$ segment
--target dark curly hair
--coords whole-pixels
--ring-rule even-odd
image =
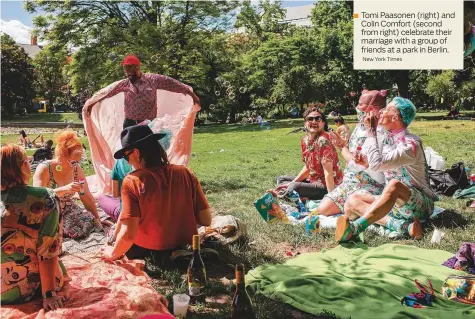
[[[313,106],[309,107],[308,107],[303,114],[304,120],[305,122],[308,115],[313,112],[318,112],[322,118],[322,120],[324,123],[324,131],[329,131],[328,124],[328,122],[325,114],[320,108]]]

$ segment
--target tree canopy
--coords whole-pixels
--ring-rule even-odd
[[[61,66],[61,75],[56,78],[55,89],[47,89],[50,94],[66,84],[72,95],[81,95],[82,101],[101,88],[124,77],[120,62],[126,54],[135,54],[141,60],[143,71],[164,74],[175,78],[191,86],[201,98],[203,113],[210,118],[224,122],[237,120],[239,114],[260,113],[267,115],[286,115],[289,108],[298,107],[301,111],[307,103],[322,103],[330,110],[337,109],[343,113],[353,110],[358,94],[362,89],[390,89],[390,95],[399,95],[411,98],[420,105],[437,106],[441,101],[440,86],[446,82],[453,92],[451,99],[466,107],[473,107],[473,103],[466,100],[475,94],[473,85],[466,84],[473,79],[474,64],[470,56],[466,61],[464,71],[454,71],[451,77],[441,71],[359,71],[353,69],[353,3],[348,1],[321,1],[316,3],[311,13],[312,27],[300,27],[284,22],[286,12],[280,1],[261,0],[257,3],[248,1],[63,1],[28,0],[24,7],[32,13],[40,9],[47,14],[35,18],[35,32],[42,38],[49,41],[52,49],[45,55],[54,56],[58,52],[72,55],[72,63]],[[42,83],[41,90],[47,90]]]

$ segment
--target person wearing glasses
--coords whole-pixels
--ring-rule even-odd
[[[337,188],[325,195],[317,208],[318,214],[328,216],[339,214],[344,212],[344,206],[350,194],[356,191],[360,193],[370,193],[376,195],[380,194],[384,187],[385,182],[383,174],[362,166],[355,163],[355,156],[359,156],[363,151],[363,146],[367,137],[367,129],[364,123],[365,114],[372,112],[379,115],[379,111],[386,106],[386,91],[372,90],[364,90],[360,98],[356,109],[358,116],[358,122],[348,141],[338,134],[335,135],[339,141],[336,146],[340,148],[342,156],[346,162],[343,181]],[[386,133],[383,128],[378,127],[379,142],[383,140]]]
[[[130,259],[150,259],[157,267],[168,267],[172,265],[171,256],[173,252],[181,249],[192,242],[192,236],[198,234],[197,225],[207,226],[211,224],[211,210],[198,180],[191,170],[184,166],[170,164],[165,151],[158,141],[167,135],[163,133],[155,133],[146,125],[136,125],[124,129],[121,133],[121,142],[122,148],[114,153],[114,159],[125,158],[135,169],[124,178],[121,191],[122,207],[119,218],[117,235],[112,246],[106,246],[101,249],[102,258],[109,260],[116,260],[125,255]]]
[[[346,242],[356,237],[370,225],[376,223],[381,225],[392,231],[408,235],[415,239],[420,239],[422,235],[422,228],[420,222],[427,220],[434,210],[434,202],[437,198],[436,194],[430,188],[428,169],[420,137],[409,132],[408,127],[416,115],[416,108],[410,100],[396,96],[388,106],[381,110],[379,120],[375,113],[371,112],[365,116],[365,124],[367,128],[367,140],[365,144],[367,156],[356,158],[356,162],[375,171],[384,172],[386,185],[381,195],[352,193],[345,205],[345,215],[338,217],[335,238],[337,242]],[[386,129],[389,133],[382,142],[382,150],[379,145],[376,130],[378,123]]]
[[[280,176],[277,180],[278,188],[287,187],[287,194],[294,190],[301,196],[313,200],[321,199],[326,193],[331,191],[343,181],[343,175],[340,166],[337,152],[329,136],[327,120],[323,111],[316,107],[309,107],[304,113],[304,123],[307,133],[301,140],[300,143],[302,154],[302,160],[305,164],[300,172],[297,176]]]
[[[51,189],[28,186],[31,173],[29,161],[23,149],[17,145],[7,144],[1,147],[1,200],[0,204],[1,222],[1,244],[2,248],[1,257],[1,305],[18,304],[30,301],[40,289],[43,297],[43,307],[47,310],[55,310],[63,307],[65,302],[64,297],[55,295],[63,286],[63,268],[58,258],[62,241],[62,216],[58,198]]]
[[[124,129],[129,126],[138,124],[146,120],[152,120],[156,117],[157,109],[156,105],[157,89],[166,90],[173,92],[187,94],[191,96],[195,104],[199,104],[199,97],[192,91],[190,87],[172,78],[158,74],[142,73],[140,67],[140,60],[134,55],[127,55],[122,63],[123,69],[127,77],[112,88],[102,99],[94,101],[94,104],[89,99],[85,106],[87,114],[90,115],[93,105],[103,99],[111,97],[121,92],[125,94],[125,104],[124,108],[125,116],[123,127]]]
[[[80,141],[77,136],[76,132],[69,129],[58,134],[56,141],[55,156],[52,160],[43,162],[38,165],[33,178],[33,185],[39,187],[45,187],[52,188],[60,199],[61,207],[64,218],[64,236],[69,238],[78,239],[88,236],[92,232],[103,230],[94,199],[88,187],[84,172],[79,163],[83,155],[84,150]],[[77,204],[73,197],[78,192],[80,199],[84,206]]]

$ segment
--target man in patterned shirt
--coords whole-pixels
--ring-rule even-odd
[[[167,90],[173,92],[191,95],[195,104],[199,104],[199,99],[190,87],[172,78],[158,74],[142,73],[140,69],[140,61],[135,55],[130,55],[125,57],[122,65],[127,78],[121,81],[108,92],[102,99],[111,97],[121,92],[124,92],[125,98],[125,106],[124,108],[125,116],[123,128],[143,122],[145,120],[153,120],[156,116],[157,111],[156,106],[157,89]],[[87,113],[90,114],[93,106],[97,100],[92,103],[86,104]]]

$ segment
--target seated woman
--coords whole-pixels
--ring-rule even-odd
[[[343,181],[343,175],[339,163],[338,155],[328,133],[328,126],[326,118],[323,112],[318,107],[309,107],[304,113],[304,121],[305,127],[308,133],[302,138],[300,142],[302,153],[302,159],[305,164],[300,173],[296,176],[280,176],[277,180],[278,188],[287,185],[287,192],[294,190],[301,196],[314,200],[321,199],[326,193],[331,191]]]
[[[1,271],[2,284],[1,289],[1,305],[27,302],[35,296],[40,286],[43,297],[43,307],[47,310],[53,310],[63,307],[64,298],[56,295],[63,285],[63,272],[58,257],[62,241],[62,219],[58,199],[52,190],[44,188],[27,186],[31,175],[29,162],[23,149],[11,143],[1,147],[1,203],[0,201],[2,246]]]
[[[339,116],[340,117],[335,118],[334,122],[337,127],[336,134],[342,139],[344,143],[348,143],[350,136],[350,129],[348,125],[346,125],[343,117]]]
[[[21,130],[19,133],[19,145],[21,145],[25,148],[39,148],[43,146],[44,145],[44,141],[43,136],[44,135],[40,134],[32,141],[30,141],[30,139],[27,135],[24,130]],[[35,143],[38,138],[42,139],[41,140],[41,144]]]
[[[366,113],[373,112],[379,116],[379,111],[386,106],[386,91],[370,90],[372,91],[364,90],[359,100],[356,110],[358,114],[358,122],[348,142],[337,143],[341,150],[342,156],[347,163],[344,172],[343,182],[336,188],[327,194],[320,203],[317,209],[319,214],[327,216],[338,214],[344,212],[344,206],[350,194],[356,191],[361,193],[368,192],[376,195],[381,193],[384,187],[384,177],[382,173],[373,171],[355,163],[355,155],[361,154],[367,135],[367,130],[364,123],[364,117]],[[378,128],[378,135],[382,135],[379,140],[383,141],[385,132],[383,129]]]
[[[103,247],[103,258],[113,260],[120,258],[124,254],[130,259],[140,259],[151,258],[158,267],[169,267],[170,257],[173,252],[192,242],[192,236],[198,234],[197,225],[209,226],[211,222],[211,210],[199,182],[193,173],[187,167],[169,164],[166,153],[157,140],[163,138],[165,134],[154,134],[147,125],[136,125],[124,129],[121,134],[122,149],[118,150],[113,156],[117,159],[125,158],[136,170],[128,174],[123,181],[121,194],[122,202],[122,210],[120,214],[118,235],[113,247]]]
[[[121,210],[122,204],[120,196],[121,196],[122,183],[126,175],[132,171],[133,171],[133,167],[123,158],[115,161],[114,166],[110,174],[112,181],[112,186],[113,191],[112,196],[101,194],[98,197],[98,204],[104,211],[108,215],[115,221],[117,221]],[[167,129],[163,129],[158,133],[163,133],[167,135],[159,141],[166,152],[170,148],[170,140],[172,136],[171,130]],[[140,125],[149,125],[150,128],[153,122],[149,121],[145,121]]]
[[[377,119],[373,112],[366,115],[366,124],[368,128],[367,149],[367,158],[361,156],[356,162],[377,171],[385,172],[386,185],[381,195],[352,193],[345,205],[345,215],[338,218],[335,236],[337,242],[349,241],[362,232],[371,224],[377,223],[393,231],[408,235],[418,240],[423,236],[420,221],[425,221],[432,213],[437,195],[430,189],[428,169],[420,137],[409,132],[407,128],[416,116],[416,108],[410,100],[396,96],[387,107],[382,110],[379,125],[383,126],[390,133],[383,142],[382,151],[378,144],[378,138],[376,134]]]
[[[103,231],[94,199],[90,192],[86,181],[84,172],[78,163],[81,159],[83,154],[83,149],[82,145],[74,131],[68,130],[58,134],[56,141],[55,156],[53,160],[43,162],[39,164],[34,175],[33,182],[34,186],[53,188],[60,199],[64,222],[64,236],[70,238],[76,239],[84,237],[95,231]],[[79,196],[84,206],[78,205],[73,198],[75,193],[79,193]]]

